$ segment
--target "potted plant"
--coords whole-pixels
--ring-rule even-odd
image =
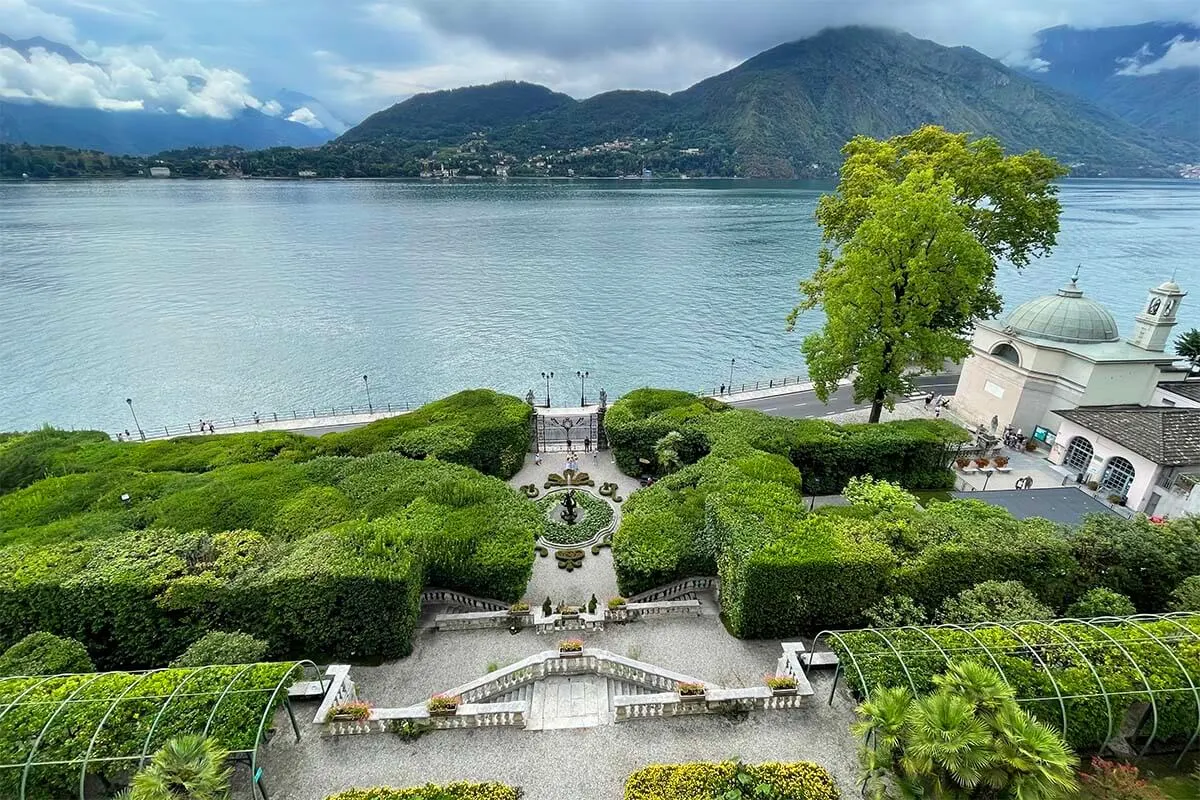
[[[575,619],[580,616],[581,610],[579,607],[562,604],[564,605],[559,605],[558,612],[563,619]]]
[[[611,610],[615,610],[625,608],[627,604],[627,599],[623,597],[611,597],[607,602],[608,608]]]
[[[677,691],[681,700],[688,701],[705,700],[706,687],[703,683],[683,682],[677,683]]]
[[[975,463],[977,467],[981,470],[985,469],[991,464],[990,459],[982,457],[975,459]]]
[[[1025,447],[1026,452],[1033,452],[1037,450],[1038,446],[1037,441],[1031,438],[1026,442]]]
[[[334,705],[328,710],[326,718],[326,722],[343,721],[363,721],[370,718],[371,706],[363,701],[348,701]]]
[[[427,702],[427,711],[431,717],[440,716],[452,716],[456,714],[458,708],[461,704],[461,697],[456,695],[438,694],[430,698]]]
[[[798,690],[798,685],[797,680],[792,675],[768,675],[764,680],[767,687],[771,689],[773,695],[778,696],[787,696],[796,695]]]
[[[559,656],[562,658],[573,658],[582,656],[583,645],[583,641],[578,639],[560,640],[559,647]]]
[[[960,469],[961,470],[966,470],[970,464],[970,459],[966,458],[957,458],[955,462]]]
[[[514,616],[525,615],[529,613],[530,609],[529,604],[523,601],[518,601],[511,604],[508,609],[509,615]]]
[[[1108,495],[1108,500],[1111,505],[1125,505],[1126,501],[1125,497],[1119,494],[1114,493]]]
[[[994,464],[999,470],[1007,466],[1010,460],[1007,456],[998,456],[993,459]]]
[[[1098,491],[1099,485],[1096,480],[1089,480],[1086,485],[1089,490],[1094,491]]]

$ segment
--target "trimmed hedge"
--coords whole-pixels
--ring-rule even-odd
[[[800,420],[769,416],[757,411],[733,408],[711,398],[700,398],[685,392],[645,388],[627,394],[612,406],[605,418],[606,430],[619,467],[628,474],[640,475],[644,468],[638,460],[643,458],[655,464],[654,443],[673,430],[684,436],[678,451],[684,464],[694,463],[722,442],[739,441],[759,450],[785,456],[802,472],[809,494],[837,494],[851,477],[867,474],[896,483],[909,490],[938,490],[953,487],[953,474],[947,467],[946,445],[967,440],[967,435],[960,428],[944,420],[908,420],[868,425],[862,424],[841,426],[822,420]]]
[[[484,473],[507,478],[519,471],[530,444],[532,407],[518,398],[483,389],[464,391],[428,404],[410,413],[378,421],[358,429],[322,436],[317,443],[317,449],[321,454],[362,456],[381,451],[390,450],[415,459],[433,457],[473,467]]]
[[[520,789],[495,782],[470,783],[464,781],[441,785],[427,784],[423,786],[404,788],[379,787],[363,789],[352,789],[328,796],[325,800],[520,800],[522,793]]]
[[[737,796],[758,797],[753,787],[742,787],[738,781],[739,772],[770,787],[774,793],[769,796],[778,800],[839,800],[840,796],[836,783],[828,771],[819,765],[809,762],[743,764],[728,762],[702,762],[668,765],[650,765],[631,774],[625,784],[624,800],[708,800],[725,795],[726,790],[742,790]]]
[[[1102,631],[1075,623],[1050,623],[1054,632],[1041,625],[1014,625],[1017,636],[999,627],[978,628],[971,632],[946,628],[885,631],[888,639],[897,651],[910,653],[901,667],[895,654],[876,632],[850,632],[829,641],[844,666],[843,674],[856,694],[864,695],[863,677],[871,690],[885,686],[909,688],[905,667],[920,694],[933,688],[933,677],[945,671],[946,661],[931,644],[930,637],[949,654],[996,667],[1016,691],[1016,699],[1055,698],[1061,690],[1067,710],[1066,740],[1079,749],[1095,749],[1104,743],[1108,732],[1108,717],[1103,690],[1112,706],[1114,733],[1119,731],[1130,705],[1149,701],[1145,680],[1156,689],[1176,690],[1157,694],[1159,740],[1190,736],[1196,727],[1196,701],[1188,680],[1200,684],[1200,644],[1180,626],[1200,635],[1200,615],[1172,620],[1105,625]],[[1062,728],[1061,711],[1056,698],[1021,704],[1045,724]],[[1148,631],[1171,643],[1166,647],[1152,641]],[[1039,662],[1038,657],[1049,666],[1058,690]],[[1119,642],[1131,655],[1126,658],[1108,636]],[[852,666],[848,653],[853,652],[859,669]],[[990,651],[990,656],[979,651],[981,644]]]
[[[89,672],[95,669],[85,647],[78,641],[43,632],[34,632],[7,649],[0,657],[0,676],[54,675],[77,672]]]
[[[293,664],[260,664],[250,667],[216,667],[203,670],[167,669],[145,676],[127,673],[82,674],[50,678],[0,678],[0,704],[8,709],[0,719],[0,763],[24,763],[30,746],[53,716],[34,757],[34,762],[83,760],[100,722],[108,714],[90,754],[95,760],[87,772],[114,783],[124,782],[136,760],[102,761],[102,758],[151,754],[172,737],[202,730],[211,717],[210,735],[228,750],[252,749],[265,708],[281,705],[287,693],[270,696],[282,679],[286,684],[298,670]],[[76,796],[82,762],[31,768],[27,798],[49,800]],[[21,769],[0,770],[0,796],[18,798]],[[164,700],[186,683],[186,688],[165,705]],[[70,697],[75,701],[64,707],[57,702]],[[8,706],[20,696],[20,705]]]
[[[722,582],[721,605],[727,625],[734,635],[745,638],[772,638],[825,626],[836,627],[858,623],[864,610],[880,599],[896,558],[887,547],[864,536],[866,525],[820,516],[805,517],[802,499],[782,487],[764,484],[733,484],[718,494],[708,496],[708,523],[722,545],[717,570]]]
[[[614,515],[613,508],[604,500],[584,491],[576,491],[575,496],[579,507],[585,516],[574,524],[570,525],[558,518],[557,514],[551,517],[552,510],[557,508],[565,499],[565,491],[551,493],[533,503],[542,517],[539,535],[549,543],[555,545],[572,545],[591,540],[599,534],[612,526]]]

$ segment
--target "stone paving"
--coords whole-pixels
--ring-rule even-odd
[[[433,732],[416,741],[404,741],[388,733],[321,740],[310,727],[297,745],[283,717],[280,735],[267,745],[260,761],[272,800],[321,800],[334,792],[354,787],[418,785],[427,782],[496,780],[524,788],[526,800],[621,800],[625,777],[646,764],[739,758],[750,762],[810,760],[831,770],[847,798],[856,796],[857,744],[848,729],[853,720],[853,704],[842,695],[828,706],[829,675],[812,680],[816,693],[808,707],[794,711],[762,713],[738,720],[714,716],[642,720],[598,727],[542,731],[493,728]],[[241,774],[235,785],[235,800],[250,800]],[[699,657],[703,644],[688,650]],[[642,639],[655,638],[647,630]]]

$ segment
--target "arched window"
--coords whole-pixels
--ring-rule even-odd
[[[1125,496],[1135,476],[1135,470],[1131,462],[1121,456],[1116,456],[1110,459],[1104,470],[1101,482],[1101,489],[1106,490],[1114,494]]]
[[[1094,451],[1093,447],[1089,440],[1081,436],[1075,436],[1069,443],[1064,459],[1063,464],[1074,471],[1081,473],[1086,473],[1090,465]]]
[[[1018,351],[1010,344],[1006,342],[998,343],[991,351],[991,355],[999,359],[1020,366],[1020,356]]]

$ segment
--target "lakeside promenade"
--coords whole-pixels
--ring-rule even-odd
[[[223,424],[220,418],[212,420],[215,428],[212,434],[199,432],[199,421],[156,428],[142,428],[147,441],[199,435],[215,435],[261,431],[283,431],[315,436],[357,428],[378,420],[399,416],[422,407],[420,402],[374,404],[369,411],[366,406],[334,407],[328,412],[313,408],[306,411],[269,412],[242,419],[230,417]],[[824,403],[816,396],[812,383],[796,377],[738,384],[737,391],[721,393],[716,389],[698,393],[743,408],[758,410],[771,415],[797,418],[830,416],[869,407],[869,404],[853,403],[848,380],[841,382],[839,389]],[[923,376],[916,379],[918,390],[902,400],[919,398],[929,391],[948,397],[953,395],[959,375],[955,372]],[[553,408],[554,412],[564,415],[586,413],[582,408]]]

